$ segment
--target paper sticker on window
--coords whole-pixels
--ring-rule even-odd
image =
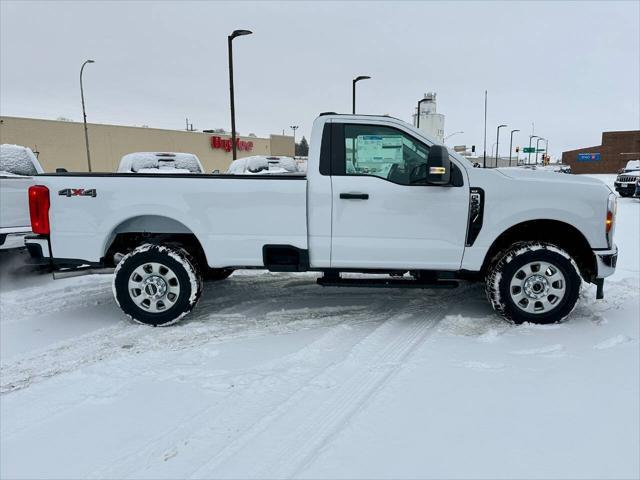
[[[447,168],[439,166],[441,167],[430,167],[429,170],[429,174],[432,175],[442,175],[446,173],[446,169]]]

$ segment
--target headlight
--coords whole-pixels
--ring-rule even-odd
[[[617,209],[617,197],[615,194],[611,193],[608,198],[608,202],[605,223],[605,229],[607,241],[609,248],[612,248],[613,244],[613,237],[615,229],[615,220]]]

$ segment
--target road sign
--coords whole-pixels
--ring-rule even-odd
[[[577,157],[577,161],[581,162],[596,161],[600,161],[601,159],[601,154],[599,153],[579,153]]]
[[[547,151],[544,149],[538,149],[537,151],[538,153]]]
[[[535,147],[524,147],[523,149],[523,153],[535,153]]]

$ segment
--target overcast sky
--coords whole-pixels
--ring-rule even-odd
[[[640,2],[354,2],[258,2],[41,2],[0,1],[0,114],[54,119],[61,116],[82,120],[78,80],[80,64],[89,57],[97,61],[85,69],[85,92],[89,122],[182,129],[187,116],[197,130],[230,126],[226,36],[235,28],[251,29],[254,35],[234,40],[237,130],[243,134],[253,132],[260,136],[289,130],[289,125],[299,125],[298,135],[309,135],[314,116],[323,111],[351,112],[351,78],[367,74],[374,78],[358,84],[358,113],[387,114],[409,121],[418,99],[427,91],[437,92],[438,112],[446,114],[445,135],[460,130],[466,132],[451,138],[449,144],[476,144],[482,151],[484,90],[489,92],[487,148],[490,152],[499,122],[522,130],[514,143],[525,144],[534,122],[536,134],[549,138],[551,152],[555,157],[563,150],[599,144],[602,131],[640,129]],[[508,135],[503,129],[501,144],[506,145]]]

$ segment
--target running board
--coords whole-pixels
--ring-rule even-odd
[[[433,289],[450,289],[458,287],[458,282],[454,280],[445,280],[433,282],[423,282],[415,280],[403,279],[367,278],[327,278],[321,277],[317,279],[317,283],[322,286],[341,287],[355,287],[378,288],[410,288]]]
[[[54,280],[69,278],[86,275],[101,274],[110,274],[114,272],[115,268],[102,268],[80,267],[82,268],[59,270],[53,271],[53,276]]]

